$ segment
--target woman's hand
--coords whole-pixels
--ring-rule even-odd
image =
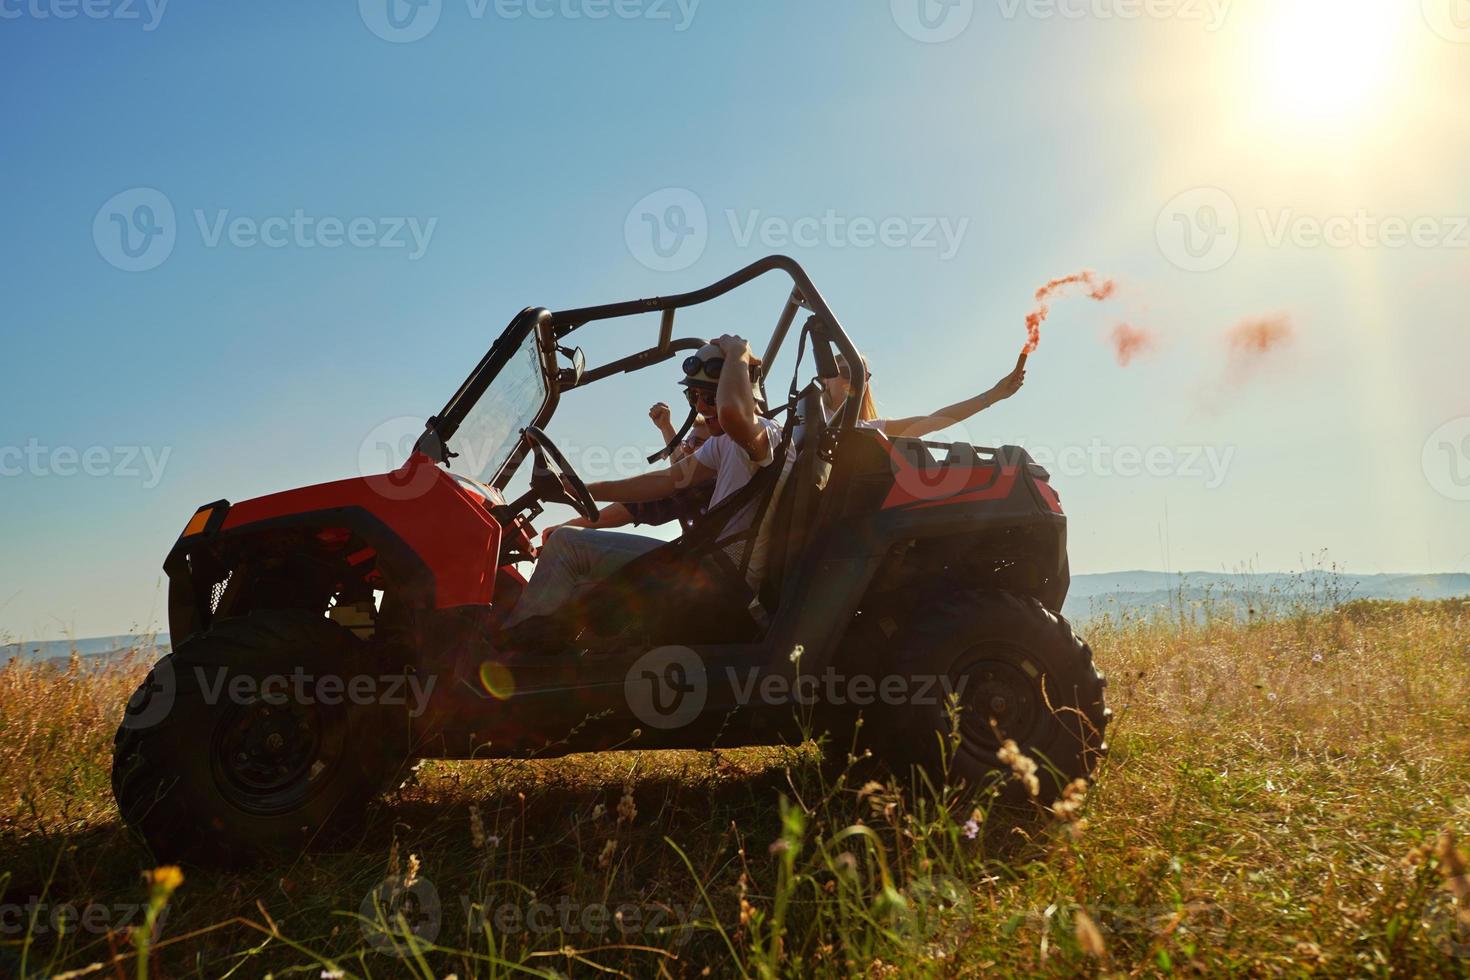
[[[1025,382],[1025,368],[1018,365],[1012,372],[1003,378],[991,389],[990,396],[991,403],[997,402],[1010,397],[1018,392]]]

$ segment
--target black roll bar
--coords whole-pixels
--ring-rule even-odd
[[[558,340],[591,322],[657,312],[663,312],[660,328],[660,346],[634,358],[648,357],[649,362],[670,356],[674,311],[709,302],[771,271],[784,271],[792,278],[794,286],[764,357],[764,363],[771,364],[800,307],[805,307],[820,317],[848,364],[863,364],[860,353],[802,267],[793,258],[780,254],[767,256],[702,289],[666,297],[656,297],[550,313],[553,334]],[[851,392],[837,426],[844,431],[854,427],[866,382],[865,372],[852,371]],[[597,371],[599,376],[605,376],[612,364]]]

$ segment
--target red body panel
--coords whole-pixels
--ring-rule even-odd
[[[489,603],[494,590],[501,530],[479,498],[462,488],[450,476],[422,456],[415,456],[400,470],[380,476],[354,478],[277,493],[233,504],[219,530],[226,533],[259,522],[341,507],[355,507],[367,511],[394,532],[422,560],[434,577],[436,608]]]
[[[970,467],[944,467],[925,471],[917,468],[895,452],[891,454],[895,470],[895,482],[881,508],[885,510],[897,507],[919,508],[1006,498],[1012,493],[1019,470],[1016,466],[983,465]]]

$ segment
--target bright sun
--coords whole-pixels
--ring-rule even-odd
[[[1283,122],[1295,125],[1334,127],[1363,121],[1390,98],[1401,59],[1405,24],[1417,14],[1417,4],[1406,0],[1270,0],[1251,47],[1262,108]]]

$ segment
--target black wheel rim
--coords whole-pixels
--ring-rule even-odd
[[[993,765],[994,754],[1008,738],[1023,747],[1033,742],[1044,725],[1047,711],[1041,688],[1042,673],[1038,664],[1023,650],[1009,644],[990,644],[967,651],[950,673],[961,704],[959,727],[964,752],[987,757]]]
[[[322,705],[258,697],[248,702],[230,707],[215,730],[212,758],[217,783],[224,796],[239,809],[262,816],[278,815],[301,808],[330,782],[342,757],[342,735],[339,713],[327,710]]]

